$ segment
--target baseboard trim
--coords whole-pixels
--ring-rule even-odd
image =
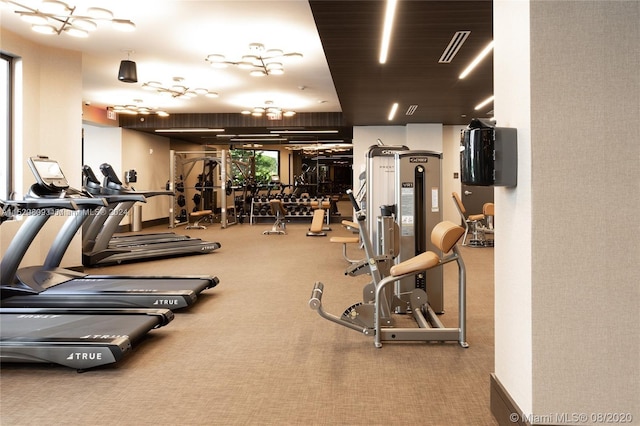
[[[492,414],[500,426],[531,426],[523,413],[494,374],[490,374],[490,408]]]

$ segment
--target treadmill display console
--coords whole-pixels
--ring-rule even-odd
[[[51,189],[57,189],[57,190],[69,188],[69,184],[60,167],[57,161],[44,157],[32,157],[27,161],[30,167],[39,184]]]

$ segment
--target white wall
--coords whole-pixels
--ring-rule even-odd
[[[494,1],[494,106],[495,116],[500,126],[518,128],[518,185],[514,188],[495,188],[494,193],[495,213],[501,224],[495,229],[495,239],[499,241],[494,250],[495,302],[495,374],[524,413],[532,413],[532,351],[531,332],[532,328],[531,307],[532,280],[531,275],[531,149],[529,50],[529,1]]]
[[[165,190],[167,182],[171,177],[170,164],[170,142],[167,138],[126,129],[122,129],[122,167],[116,170],[124,183],[124,173],[128,170],[136,170],[138,182],[129,185],[134,188],[141,190],[158,191]],[[156,196],[149,198],[142,208],[142,221],[148,221],[168,217],[172,198],[168,196]]]
[[[36,155],[47,155],[59,161],[71,185],[81,184],[82,92],[82,58],[78,52],[40,46],[19,37],[12,33],[0,28],[0,49],[12,55],[20,57],[22,62],[22,86],[17,95],[21,101],[18,105],[18,119],[15,123],[17,135],[17,149],[13,161],[18,172],[16,176],[18,196],[24,194],[35,180],[26,164],[27,158]],[[23,266],[40,264],[46,255],[55,234],[66,218],[54,215],[49,221],[42,232],[32,244],[22,264]],[[76,236],[62,262],[63,266],[76,265],[81,264],[81,240]],[[4,252],[20,224],[16,221],[4,223],[0,230],[1,239],[0,250]]]
[[[122,182],[134,189],[141,191],[149,191],[164,190],[170,177],[169,160],[169,150],[170,140],[167,138],[116,127],[107,127],[84,123],[84,163],[91,166],[97,177],[101,180],[100,165],[104,163],[110,164]],[[164,218],[168,218],[171,198],[167,196],[156,196],[147,198],[146,203],[142,203],[142,221],[148,221]],[[126,183],[125,174],[127,170],[136,170],[138,181],[130,184]],[[121,225],[130,224],[130,214],[122,220]]]
[[[102,163],[110,163],[116,171],[122,170],[122,129],[118,127],[107,127],[94,125],[86,122],[83,125],[84,136],[83,159],[83,163],[90,166],[98,179],[102,180],[102,175],[99,168]]]

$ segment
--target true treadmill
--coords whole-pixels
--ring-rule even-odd
[[[103,187],[90,166],[84,165],[82,170],[83,178],[83,189],[90,194],[97,197],[106,195],[110,196],[108,206],[98,209],[83,226],[83,252],[90,252],[94,249],[97,238],[109,239],[108,248],[122,247],[143,241],[158,242],[176,241],[191,238],[187,236],[171,232],[113,235],[122,219],[138,200],[146,203],[146,198],[161,195],[173,195],[173,191],[123,191],[124,186],[112,182],[113,168],[105,163],[101,166],[105,171],[106,175],[107,187]],[[121,194],[125,195],[120,200],[112,196]],[[144,198],[139,200],[136,196]]]
[[[27,217],[10,244],[1,263],[2,307],[67,307],[168,308],[175,310],[187,307],[195,303],[199,294],[206,289],[215,287],[219,281],[217,277],[207,276],[125,276],[89,275],[58,267],[66,249],[86,215],[70,216],[55,239],[44,266],[34,266],[18,269],[19,264],[27,250],[30,243],[54,212],[50,212]],[[60,199],[64,196],[72,198],[79,208],[96,208],[90,204],[105,200],[92,198],[70,188],[57,162],[46,157],[31,157],[29,164],[38,182],[31,187],[29,193],[34,200]]]
[[[168,257],[201,254],[209,253],[221,247],[220,242],[209,242],[194,238],[189,238],[172,241],[161,241],[155,242],[142,239],[135,241],[132,245],[114,243],[110,245],[113,235],[116,231],[122,218],[122,211],[108,216],[97,233],[95,229],[96,218],[88,229],[89,235],[85,235],[83,246],[83,265],[92,266],[142,260],[147,260],[160,257]],[[122,184],[110,165],[105,163],[100,166],[104,178],[102,193],[116,195],[130,194],[155,195],[166,194],[166,191],[134,191]]]
[[[58,364],[82,371],[92,368],[118,362],[151,330],[168,324],[173,318],[173,312],[167,309],[108,309],[90,310],[82,308],[0,308],[0,363],[37,363]],[[75,209],[77,206],[72,200],[55,199],[51,200],[0,201],[1,222],[13,215],[21,215],[26,213],[39,214],[43,213],[48,209]]]

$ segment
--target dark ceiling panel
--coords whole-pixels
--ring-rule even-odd
[[[417,123],[467,124],[472,116],[487,117],[486,112],[493,109],[491,105],[486,111],[474,111],[473,107],[493,93],[492,55],[488,56],[472,75],[463,80],[458,80],[458,75],[466,66],[492,39],[492,1],[399,1],[387,64],[378,64],[380,36],[386,1],[337,1],[311,0],[310,4],[344,114],[345,122],[354,125],[391,125]],[[472,32],[451,64],[441,64],[437,62],[455,32],[467,29]],[[386,118],[393,102],[400,104],[395,120],[390,123]],[[413,117],[404,115],[409,105],[419,105]]]

